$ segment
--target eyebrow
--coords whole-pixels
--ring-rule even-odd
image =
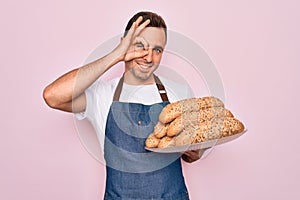
[[[161,46],[157,45],[152,48],[154,49],[158,49],[156,48],[163,50],[165,49]]]
[[[141,41],[135,41],[137,42],[133,43],[134,45],[139,44],[143,44],[143,45],[145,44]]]
[[[156,45],[152,48],[155,49],[159,49],[164,50],[164,48],[163,47],[159,45]],[[134,44],[134,45],[139,44],[143,44],[144,45],[142,41],[136,41]],[[148,47],[151,45],[147,44],[147,48]]]

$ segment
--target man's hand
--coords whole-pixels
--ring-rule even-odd
[[[199,150],[193,150],[184,152],[181,157],[182,157],[183,160],[189,163],[191,163],[200,159],[205,151],[206,150],[208,149],[201,149]]]
[[[139,37],[139,35],[144,28],[150,23],[149,19],[144,22],[140,24],[144,17],[140,16],[132,25],[130,29],[128,31],[126,36],[121,38],[121,42],[120,43],[115,50],[117,53],[119,59],[117,60],[122,61],[129,61],[134,59],[137,58],[143,57],[148,54],[147,50],[143,48],[139,48],[141,47],[137,45],[141,45],[145,47],[147,46],[147,42],[141,37]]]

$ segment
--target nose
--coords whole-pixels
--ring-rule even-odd
[[[153,53],[151,48],[148,48],[148,54],[144,56],[144,59],[148,62],[152,62],[152,59]]]

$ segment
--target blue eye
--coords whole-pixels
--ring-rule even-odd
[[[136,46],[138,48],[144,48],[144,45],[141,43],[137,43]]]
[[[156,53],[161,53],[163,51],[161,49],[157,48],[155,48],[154,51]]]

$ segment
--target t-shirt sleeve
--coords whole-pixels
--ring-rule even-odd
[[[98,82],[93,83],[90,87],[85,90],[86,102],[86,107],[85,111],[79,113],[75,113],[75,117],[79,120],[82,120],[86,118],[88,119],[91,118],[93,110],[92,108],[93,106],[91,105],[95,105],[95,103],[97,100],[96,91],[98,86]]]
[[[108,113],[109,107],[112,101],[114,91],[119,79],[117,78],[109,81],[107,81],[99,79],[95,82],[90,87],[85,90],[86,102],[86,108],[84,112],[78,113],[75,114],[76,118],[79,120],[87,119],[92,122],[95,120],[99,120],[99,116],[102,116],[104,121],[106,121],[105,117]]]

